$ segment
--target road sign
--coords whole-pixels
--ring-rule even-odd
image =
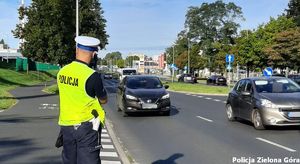
[[[263,70],[263,74],[265,77],[269,77],[272,76],[273,72],[273,69],[269,67],[268,67]]]
[[[184,70],[187,70],[187,66],[186,67],[185,65]]]
[[[171,64],[170,67],[173,68],[171,69],[176,68],[176,64]]]
[[[230,64],[228,64],[226,68],[226,69],[230,71],[232,68]]]
[[[228,63],[232,63],[234,60],[234,55],[232,54],[227,54],[226,57],[226,62]]]

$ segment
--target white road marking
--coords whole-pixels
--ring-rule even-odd
[[[265,142],[270,144],[281,148],[291,152],[296,152],[296,150],[289,148],[284,146],[271,141],[261,138],[257,137],[256,139],[261,141],[264,142]]]
[[[114,149],[114,146],[112,145],[102,145],[103,149]]]
[[[101,143],[111,143],[112,142],[111,139],[101,139]]]
[[[203,98],[203,96],[198,96],[199,98]]]
[[[56,104],[52,104],[52,106],[59,106]]]
[[[106,152],[100,151],[100,156],[103,157],[118,157],[118,154],[115,152]]]
[[[196,97],[198,95],[190,95]]]
[[[219,102],[222,100],[214,99],[214,101]]]
[[[106,129],[102,129],[102,132],[107,133],[107,130]]]
[[[210,100],[213,98],[206,97],[205,99]]]
[[[226,104],[227,102],[228,101],[224,101],[222,102]]]
[[[189,96],[190,95],[192,94],[185,94]]]
[[[103,134],[102,132],[101,137],[109,137],[109,135],[104,133]]]
[[[0,110],[0,112],[4,112],[4,110]]]
[[[111,161],[105,160],[101,160],[101,164],[121,164],[121,162],[119,161]]]
[[[196,117],[206,121],[210,122],[214,122],[212,120],[199,116]]]
[[[42,104],[43,106],[47,106],[51,104]]]

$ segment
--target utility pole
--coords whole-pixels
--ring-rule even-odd
[[[78,1],[80,0],[76,0],[76,36],[79,36],[79,2]]]
[[[188,74],[190,74],[190,44],[189,39],[187,36],[188,48],[188,52],[187,50],[188,56]]]
[[[175,50],[175,45],[173,45],[173,62],[172,66],[173,64],[172,71],[172,84],[174,81],[174,72],[175,74],[174,69],[174,64],[175,56],[174,58]]]

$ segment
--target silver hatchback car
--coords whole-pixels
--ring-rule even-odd
[[[272,77],[270,78],[249,78],[243,79],[237,82],[235,86],[229,94],[226,105],[226,113],[229,120],[232,121],[236,119],[237,117],[251,121],[256,129],[264,129],[266,125],[279,126],[296,125],[300,125],[300,86],[296,83],[288,78],[278,77]]]

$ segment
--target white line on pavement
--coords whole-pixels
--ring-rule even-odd
[[[190,95],[196,97],[198,95]]]
[[[109,135],[107,134],[102,133],[101,136],[102,137],[109,137]]]
[[[222,100],[214,99],[214,101],[219,102]]]
[[[103,157],[118,157],[118,154],[115,152],[100,152],[100,156]]]
[[[107,130],[106,129],[102,129],[102,132],[107,133]]]
[[[210,100],[213,98],[206,97],[205,99]]]
[[[296,150],[289,148],[284,146],[271,141],[261,138],[257,137],[256,139],[270,144],[281,148],[291,152],[296,152]]]
[[[196,117],[206,121],[210,122],[214,122],[212,120],[199,116]]]
[[[114,146],[112,145],[102,145],[103,149],[114,149]]]
[[[101,142],[104,143],[111,143],[112,142],[111,139],[101,139]]]
[[[203,98],[203,96],[198,96],[199,98]]]
[[[4,110],[0,110],[0,112],[4,112]]]
[[[227,102],[228,101],[224,101],[222,102],[226,104]]]
[[[121,164],[121,162],[119,161],[111,161],[105,160],[101,160],[101,164]]]
[[[189,96],[190,95],[192,94],[185,94]]]

